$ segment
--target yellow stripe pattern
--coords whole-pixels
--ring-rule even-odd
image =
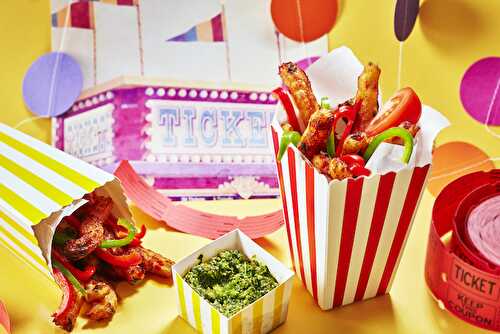
[[[55,202],[62,206],[65,206],[69,204],[73,201],[73,198],[56,188],[51,184],[28,170],[19,165],[0,154],[0,166],[4,168],[31,186],[36,189]]]
[[[180,304],[180,309],[181,317],[191,324],[199,333],[212,334],[241,334],[246,327],[250,325],[252,329],[251,333],[264,333],[262,327],[270,328],[267,332],[279,326],[282,322],[283,308],[288,302],[285,297],[285,288],[291,288],[291,279],[279,285],[274,292],[268,294],[255,302],[243,311],[241,311],[229,319],[220,314],[214,307],[209,304],[210,314],[204,314],[205,310],[201,308],[202,301],[200,296],[188,285],[183,285],[183,278],[176,272],[176,277],[177,291]],[[243,313],[251,315],[251,321],[246,320],[243,327]],[[267,305],[272,305],[273,309],[268,311],[264,315],[264,307],[265,301]],[[210,321],[211,325],[203,327],[203,321]],[[192,310],[193,318],[189,319],[188,314],[188,310]],[[191,295],[190,302],[188,296]],[[264,327],[264,320],[266,324]]]
[[[84,175],[70,168],[58,161],[31,147],[11,137],[4,133],[0,133],[0,141],[20,152],[55,172],[89,192],[90,192],[101,185]]]
[[[196,330],[201,333],[203,332],[201,317],[200,298],[198,294],[193,290],[192,291],[192,300],[194,316],[195,320]]]
[[[13,150],[27,157],[20,160],[25,162],[19,162],[16,155],[10,154],[11,150],[1,150],[0,155],[0,168],[16,176],[16,185],[18,180],[34,189],[52,203],[50,209],[44,209],[45,204],[40,204],[16,188],[10,186],[10,182],[0,182],[0,199],[18,213],[26,218],[29,223],[24,224],[25,220],[17,221],[16,216],[9,213],[10,208],[1,207],[0,215],[1,223],[0,228],[1,243],[15,254],[38,270],[44,272],[38,265],[44,268],[48,268],[42,255],[32,250],[39,245],[33,231],[28,230],[24,225],[31,223],[33,225],[37,224],[48,216],[58,205],[62,208],[70,204],[75,198],[63,188],[53,184],[51,180],[39,175],[34,163],[38,163],[45,168],[59,175],[67,181],[84,190],[90,192],[101,186],[100,182],[95,181],[92,174],[85,175],[80,172],[79,163],[71,164],[70,160],[52,154],[50,146],[42,147],[20,134],[19,136],[4,125],[0,124],[0,143],[9,147]],[[7,230],[5,224],[10,225],[12,229]],[[96,176],[95,180],[101,180]],[[69,168],[68,164],[74,166]]]
[[[8,224],[27,239],[28,240],[35,245],[38,246],[38,242],[34,235],[30,233],[23,228],[17,223],[5,214],[4,212],[0,211],[0,218]]]
[[[0,197],[6,202],[29,220],[34,224],[39,223],[42,219],[46,218],[46,214],[36,207],[22,198],[22,197],[15,193],[11,190],[0,183]]]
[[[220,317],[219,313],[215,308],[211,307],[211,314],[212,330],[212,334],[220,334]]]
[[[47,277],[47,273],[42,271],[41,269],[32,262],[27,259],[25,255],[20,252],[10,244],[8,242],[16,243],[14,244],[19,245],[5,235],[4,236],[4,237],[9,239],[9,241],[7,241],[4,239],[0,237],[0,244],[2,245],[10,251],[21,259],[31,267],[40,273]],[[38,256],[33,258],[34,260],[39,259],[40,259]],[[43,261],[43,266],[47,268],[47,266]],[[35,261],[38,262],[40,265],[40,261]]]
[[[253,316],[253,328],[252,333],[261,333],[263,316],[263,309],[264,299],[262,298],[258,300],[253,304],[252,314]]]
[[[188,320],[186,304],[186,302],[184,294],[184,290],[183,281],[180,275],[178,273],[176,276],[176,281],[177,285],[179,302],[181,311],[181,316],[186,320]]]
[[[283,303],[284,285],[281,285],[276,288],[275,293],[274,303],[273,314],[273,323],[272,327],[274,328],[278,326],[279,325],[281,321],[282,307]]]

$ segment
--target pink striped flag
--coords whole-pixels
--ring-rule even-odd
[[[283,210],[292,262],[297,275],[320,307],[325,310],[388,293],[392,284],[412,223],[414,215],[424,189],[430,165],[404,169],[396,173],[392,172],[384,175],[373,175],[369,177],[330,182],[304,159],[296,147],[291,146],[281,161],[276,162],[283,204]],[[272,134],[275,151],[278,154],[280,127],[273,125]]]
[[[93,2],[98,2],[112,5],[127,6],[138,6],[138,0],[81,0],[70,5],[70,15],[67,26],[69,27],[87,29],[95,29],[94,20],[94,11]],[[65,7],[52,14],[51,19],[52,23],[52,27],[64,27],[65,25],[68,7]]]
[[[225,22],[223,13],[220,13],[209,20],[198,24],[194,26],[185,32],[171,38],[166,41],[170,42],[224,42],[227,37],[225,26]]]

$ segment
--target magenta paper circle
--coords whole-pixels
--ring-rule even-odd
[[[462,79],[460,89],[460,95],[463,106],[469,115],[483,124],[493,125],[497,126],[500,125],[500,57],[489,57],[481,59],[470,66],[466,71]]]

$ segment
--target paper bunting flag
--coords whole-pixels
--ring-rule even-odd
[[[225,24],[224,15],[221,13],[207,21],[198,24],[194,26],[187,31],[181,34],[167,40],[169,42],[223,42],[226,40],[227,34],[225,30]]]
[[[174,205],[172,201],[155,190],[151,187],[139,176],[136,173],[127,161],[122,161],[115,173],[119,179],[127,197],[140,209],[151,216],[155,219],[163,221],[170,227],[183,232],[212,239],[215,239],[235,229],[239,229],[253,239],[262,237],[275,231],[284,224],[282,210],[263,215],[247,217],[240,219],[234,216],[227,216],[211,214],[196,210],[183,205]]]
[[[94,20],[94,11],[93,2],[97,2],[121,6],[137,6],[138,0],[93,0],[91,1],[80,1],[72,3],[69,7],[64,7],[51,15],[52,27],[62,27],[66,26],[74,28],[91,29],[95,29]],[[67,24],[65,25],[68,8],[70,11]]]
[[[413,29],[418,15],[419,9],[419,0],[397,0],[395,9],[394,24],[394,29],[396,37],[399,41],[403,42],[408,38],[411,33]]]

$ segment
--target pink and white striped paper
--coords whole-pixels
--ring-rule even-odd
[[[420,167],[406,168],[396,173],[392,172],[382,175],[373,175],[369,177],[330,182],[302,157],[296,147],[290,145],[287,153],[277,165],[284,214],[291,257],[297,275],[322,309],[325,310],[388,293],[397,269],[428,174],[430,164]],[[272,126],[272,132],[275,151],[278,152],[281,130]]]

